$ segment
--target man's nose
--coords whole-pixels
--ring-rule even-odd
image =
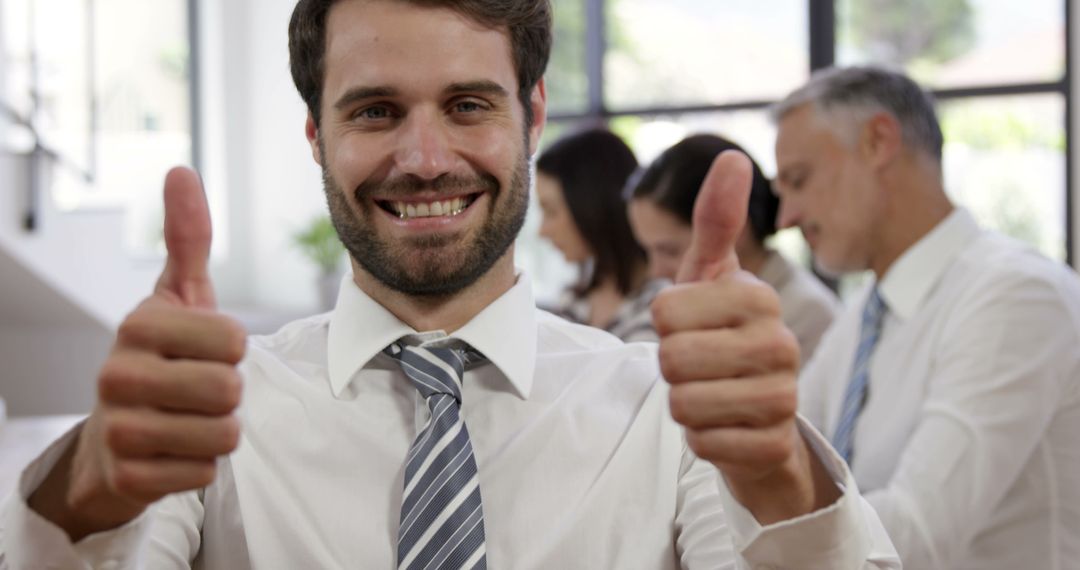
[[[792,200],[788,199],[781,199],[778,210],[776,222],[777,227],[782,228],[787,228],[795,226],[799,223],[799,212]]]
[[[401,173],[415,176],[424,180],[433,180],[451,171],[457,159],[450,140],[450,133],[440,114],[424,110],[416,110],[409,115],[401,129],[395,156],[396,166]]]

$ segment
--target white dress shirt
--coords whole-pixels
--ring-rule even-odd
[[[569,323],[536,309],[527,277],[519,277],[516,285],[453,335],[485,354],[492,362],[465,372],[462,408],[477,458],[484,510],[488,567],[495,569],[850,568],[899,568],[897,556],[871,508],[861,499],[843,463],[806,423],[806,436],[845,493],[837,503],[810,515],[763,528],[729,495],[716,468],[689,453],[680,427],[670,419],[666,384],[659,376],[655,343],[625,344],[603,331]],[[345,279],[335,312],[294,322],[273,335],[252,338],[242,369],[246,388],[240,412],[244,435],[238,450],[221,461],[218,479],[203,491],[170,496],[127,525],[86,538],[73,548],[59,529],[27,509],[25,499],[63,448],[61,441],[23,475],[20,491],[4,509],[0,554],[10,568],[39,567],[180,568],[235,569],[394,568],[405,453],[428,416],[428,408],[392,358],[379,351],[399,338],[415,332]]]
[[[870,366],[868,397],[855,429],[852,468],[859,486],[880,515],[906,567],[921,570],[1066,570],[1080,567],[1080,355],[1080,287],[1075,273],[1007,237],[980,229],[967,211],[957,210],[899,258],[878,285],[888,311]],[[836,322],[800,378],[800,412],[830,437],[836,427],[858,340],[861,313],[868,291]]]

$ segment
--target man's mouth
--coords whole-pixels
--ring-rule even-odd
[[[477,193],[443,200],[425,201],[409,201],[375,200],[379,207],[402,220],[435,217],[451,217],[461,214],[481,195]]]

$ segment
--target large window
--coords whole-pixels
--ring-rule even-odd
[[[547,143],[578,124],[605,122],[626,138],[644,163],[687,134],[706,131],[724,135],[744,145],[770,176],[775,172],[773,152],[775,129],[767,120],[767,107],[804,82],[813,69],[836,64],[873,63],[902,68],[935,94],[946,139],[944,166],[947,188],[955,201],[971,209],[981,223],[1033,244],[1051,257],[1071,261],[1067,146],[1069,109],[1066,38],[1069,32],[1066,0],[773,0],[556,0],[556,46],[548,85],[553,102]],[[801,249],[801,237],[781,231],[782,248]]]
[[[42,194],[29,202],[49,199],[62,212],[93,208],[122,208],[127,212],[126,243],[135,255],[155,255],[161,250],[161,182],[167,169],[176,164],[193,164],[194,120],[189,16],[191,0],[1,0],[6,80],[0,98],[0,109],[16,125],[5,143],[8,151],[24,155],[35,172],[31,190]]]

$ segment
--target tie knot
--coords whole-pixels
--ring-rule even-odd
[[[408,378],[424,398],[428,399],[436,395],[448,395],[461,403],[461,388],[463,372],[467,366],[483,359],[482,355],[468,347],[456,348],[441,346],[410,346],[397,342],[387,347],[384,352],[397,360]]]

